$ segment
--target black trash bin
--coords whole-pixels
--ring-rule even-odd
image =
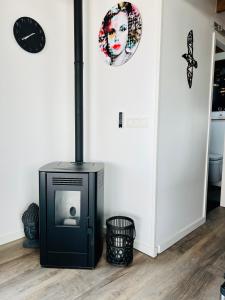
[[[110,218],[106,220],[107,229],[106,238],[106,247],[107,245],[106,254],[106,258],[109,263],[114,265],[121,266],[128,266],[133,260],[133,244],[135,237],[135,228],[134,221],[130,218],[122,216],[116,216]]]

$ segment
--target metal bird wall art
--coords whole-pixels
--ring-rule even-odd
[[[187,42],[188,53],[182,55],[182,57],[186,60],[188,64],[187,69],[187,77],[189,88],[193,87],[192,86],[193,76],[193,69],[198,67],[198,62],[194,59],[193,54],[193,32],[192,30],[188,33]]]

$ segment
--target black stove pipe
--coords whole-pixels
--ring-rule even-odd
[[[74,45],[75,53],[75,162],[79,164],[83,164],[83,15],[82,0],[74,0],[74,37],[75,47]]]

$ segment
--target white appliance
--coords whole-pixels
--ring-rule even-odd
[[[212,185],[216,185],[216,186],[220,185],[220,184],[222,177],[222,173],[223,157],[221,154],[213,153],[209,155],[209,183]]]

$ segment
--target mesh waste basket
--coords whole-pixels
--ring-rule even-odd
[[[110,218],[106,220],[107,229],[106,238],[106,243],[107,247],[106,252],[106,258],[108,262],[114,265],[121,266],[128,266],[133,260],[133,243],[136,235],[134,221],[130,218],[122,216],[116,216]]]
[[[221,300],[225,300],[225,281],[222,286],[221,284],[220,292],[221,298]]]

